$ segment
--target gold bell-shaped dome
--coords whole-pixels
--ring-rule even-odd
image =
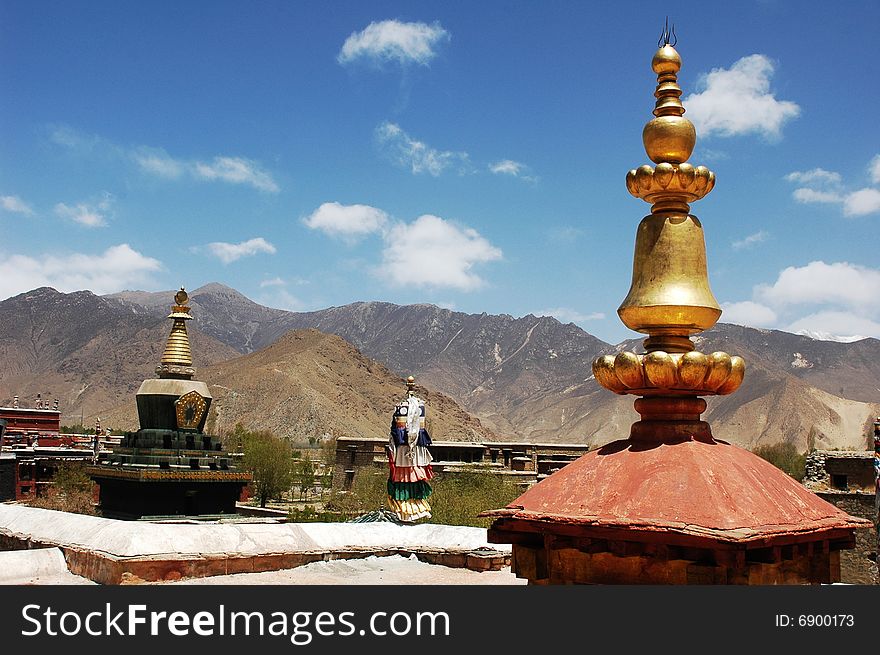
[[[690,335],[711,328],[721,315],[721,310],[709,286],[705,244],[702,225],[694,215],[674,214],[653,214],[643,219],[637,231],[631,288],[618,310],[622,322],[631,329],[642,333]]]
[[[693,124],[684,116],[685,110],[680,100],[682,92],[676,81],[682,59],[668,42],[661,45],[652,60],[652,68],[658,78],[654,118],[644,126],[643,139],[646,152],[657,168],[646,165],[627,174],[627,187],[632,194],[652,204],[652,213],[643,219],[637,231],[631,289],[618,310],[621,320],[630,329],[655,336],[685,337],[712,327],[722,313],[709,285],[704,235],[700,220],[689,214],[689,203],[709,193],[714,185],[714,174],[703,166],[695,167],[687,163],[697,140]],[[681,348],[687,350],[693,347],[685,345]]]

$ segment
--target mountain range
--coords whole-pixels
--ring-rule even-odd
[[[302,437],[320,430],[353,434],[384,434],[389,402],[401,392],[399,378],[411,373],[441,407],[438,438],[491,439],[599,444],[625,436],[636,418],[630,397],[617,396],[597,386],[590,365],[598,355],[640,348],[640,340],[609,345],[571,323],[563,324],[551,317],[467,314],[424,304],[403,306],[379,302],[362,302],[311,312],[290,312],[260,306],[226,285],[210,284],[189,293],[194,319],[190,326],[199,378],[212,384],[221,421],[237,418],[257,423],[266,416],[277,416],[264,424],[272,430],[289,423],[288,436]],[[88,292],[65,294],[43,288],[0,302],[0,403],[18,394],[55,391],[67,415],[100,416],[128,422],[133,414],[118,409],[129,403],[141,379],[151,376],[167,335],[170,292],[128,291],[99,298]],[[706,415],[717,438],[748,446],[789,440],[802,451],[809,447],[866,449],[870,423],[880,411],[880,341],[871,338],[845,344],[781,332],[721,324],[694,339],[702,352],[721,350],[745,357],[748,372],[741,388],[733,395],[710,399]],[[236,391],[240,413],[234,412],[221,387]],[[244,408],[245,394],[264,400]],[[337,427],[325,418],[335,412]]]

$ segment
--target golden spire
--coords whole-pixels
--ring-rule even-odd
[[[167,317],[173,320],[172,328],[168,338],[161,362],[156,371],[160,378],[174,378],[191,379],[195,373],[192,363],[192,356],[185,321],[193,319],[189,313],[190,307],[185,305],[189,298],[183,287],[174,296],[175,303],[172,307],[172,313]]]
[[[406,378],[407,389],[408,393],[408,397],[414,395],[415,391],[415,378],[411,375]]]
[[[694,125],[685,117],[677,77],[682,61],[669,39],[668,27],[651,62],[657,80],[654,117],[643,129],[644,150],[656,166],[644,165],[627,173],[626,186],[632,195],[651,204],[651,214],[643,219],[637,230],[631,288],[617,312],[626,327],[649,335],[644,342],[646,354],[625,352],[596,359],[592,369],[599,384],[616,393],[644,396],[635,403],[642,420],[633,425],[631,437],[658,439],[691,435],[712,438],[708,424],[698,420],[706,405],[698,396],[733,393],[743,380],[745,367],[743,359],[719,351],[708,355],[695,351],[689,336],[712,327],[722,313],[709,285],[703,229],[699,219],[689,213],[689,204],[707,195],[714,187],[715,176],[707,167],[687,164],[697,140]]]

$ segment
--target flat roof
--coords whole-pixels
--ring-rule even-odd
[[[24,413],[38,412],[61,415],[61,409],[44,409],[17,407],[10,407],[0,406],[0,412],[26,412]]]
[[[433,440],[433,445],[444,446],[454,446],[458,447],[463,446],[484,448],[511,447],[541,448],[561,450],[588,450],[592,447],[586,444],[558,443],[508,442],[510,441],[482,441],[478,442],[468,441]],[[338,436],[336,442],[367,442],[384,443],[388,441],[388,437],[362,437]]]

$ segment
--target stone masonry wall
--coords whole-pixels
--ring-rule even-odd
[[[878,577],[877,554],[878,545],[874,494],[863,492],[843,492],[828,491],[816,493],[821,497],[851,515],[868,519],[874,522],[874,527],[855,530],[856,544],[854,549],[840,551],[841,582],[852,584],[880,584]]]

